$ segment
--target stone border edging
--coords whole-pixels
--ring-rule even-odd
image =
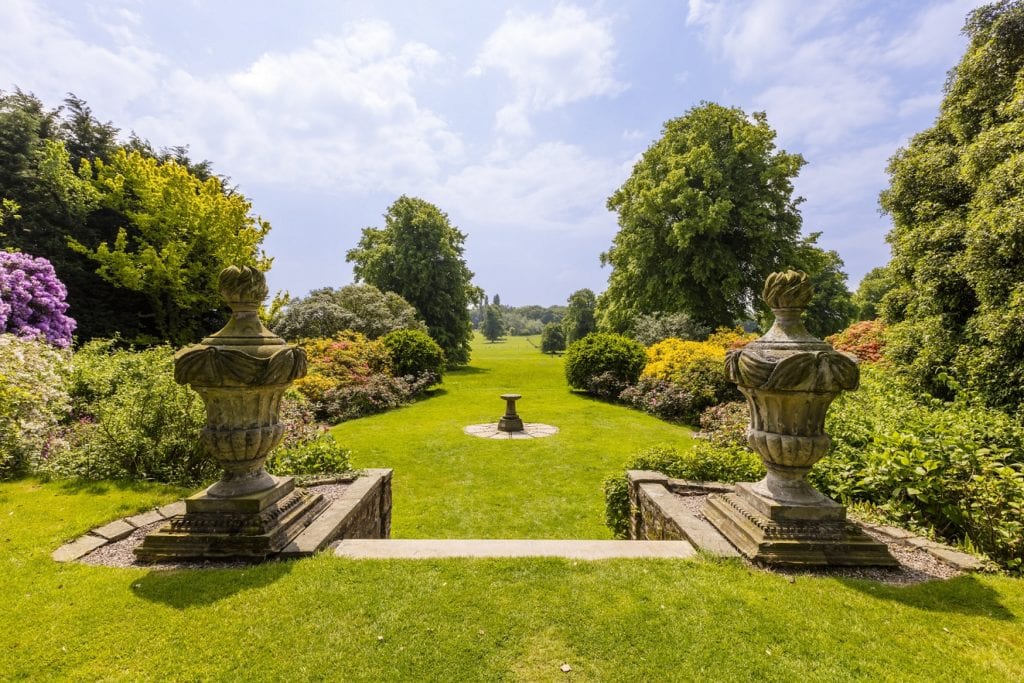
[[[347,533],[355,533],[356,537],[376,533],[387,539],[390,534],[392,469],[364,469],[355,475],[306,480],[304,487],[328,484],[351,484],[338,499],[332,501],[325,511],[311,522],[283,551],[273,557],[290,558],[306,557],[320,551]],[[104,545],[124,539],[142,527],[185,514],[185,500],[180,500],[142,513],[109,522],[93,529],[54,550],[51,554],[53,561],[65,563],[78,560]]]
[[[673,479],[659,472],[643,470],[627,470],[627,476],[631,511],[630,520],[630,536],[634,539],[688,540],[697,548],[716,555],[739,558],[739,553],[714,527],[694,514],[678,499],[677,494],[722,493],[734,491],[733,486],[716,482],[701,482]],[[862,526],[893,541],[897,544],[924,551],[941,563],[963,572],[977,572],[987,569],[986,563],[977,557],[895,527],[859,522]]]
[[[104,545],[121,540],[130,535],[138,528],[185,513],[185,500],[179,501],[128,517],[118,519],[91,530],[85,534],[63,545],[51,553],[51,557],[58,562],[68,562],[76,560]]]

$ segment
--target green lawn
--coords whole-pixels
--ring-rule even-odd
[[[1017,681],[1024,679],[1024,581],[998,576],[973,576],[903,588],[849,580],[781,577],[750,569],[738,562],[608,561],[591,563],[555,560],[350,561],[327,556],[242,569],[168,572],[59,565],[48,559],[52,548],[94,526],[174,498],[182,492],[149,485],[75,485],[25,480],[0,484],[0,587],[7,607],[0,635],[0,680],[259,680],[614,681],[765,680]],[[477,346],[474,367],[446,378],[445,393],[409,409],[344,425],[337,434],[357,450],[356,464],[395,466],[395,532],[403,536],[602,536],[600,478],[647,440],[686,439],[681,430],[624,409],[570,396],[559,379],[560,360],[536,356],[518,339],[504,344]],[[564,432],[546,441],[491,443],[462,435],[461,426],[496,418],[503,408],[496,394],[512,389],[524,394],[521,409],[527,420],[557,424]]]
[[[561,358],[542,354],[522,336],[491,344],[477,336],[472,366],[447,374],[442,386],[432,397],[401,410],[341,424],[332,431],[337,439],[352,450],[355,467],[394,467],[394,504],[393,537],[414,538],[611,538],[604,521],[603,478],[619,469],[637,450],[659,442],[683,446],[690,441],[690,431],[646,415],[569,392],[564,378]],[[506,408],[501,393],[521,393],[518,410],[524,421],[556,425],[561,432],[543,439],[492,441],[463,434],[463,426],[488,422],[496,423]]]

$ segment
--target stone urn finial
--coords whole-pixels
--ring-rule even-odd
[[[772,328],[761,338],[727,354],[726,369],[729,379],[736,384],[747,399],[751,415],[748,443],[761,457],[768,471],[767,477],[753,487],[758,493],[788,504],[809,504],[820,502],[824,497],[803,480],[807,472],[830,448],[830,440],[824,431],[825,416],[830,404],[841,391],[857,389],[860,372],[855,360],[808,333],[801,317],[814,293],[806,272],[790,271],[769,275],[764,290],[764,299],[776,315]]]
[[[846,508],[817,491],[805,480],[806,473],[830,450],[830,440],[824,429],[826,413],[832,401],[843,391],[857,389],[860,374],[855,360],[807,332],[801,316],[815,293],[806,273],[790,270],[768,276],[763,294],[764,300],[776,315],[771,329],[758,340],[726,354],[726,374],[746,397],[751,416],[747,436],[749,446],[760,456],[768,474],[757,483],[736,483],[734,493],[710,495],[703,509],[704,517],[747,557],[772,564],[799,565],[895,565],[885,545],[868,536],[846,519]]]
[[[211,496],[232,497],[271,488],[276,481],[263,469],[264,461],[283,436],[284,428],[279,421],[280,399],[292,382],[306,374],[306,357],[303,349],[287,344],[264,326],[258,317],[258,308],[268,293],[265,276],[256,268],[231,266],[220,273],[219,289],[233,312],[225,327],[194,345],[180,350],[175,356],[175,378],[178,383],[190,385],[203,398],[207,411],[207,422],[201,437],[205,447],[224,469],[224,476],[208,491]]]

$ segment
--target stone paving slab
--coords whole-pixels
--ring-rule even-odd
[[[593,560],[620,558],[691,558],[697,556],[692,544],[685,541],[552,540],[484,539],[344,539],[335,548],[335,555],[354,559],[429,559],[440,558],[557,557],[570,559]]]
[[[78,538],[73,541],[62,546],[53,552],[51,556],[56,562],[68,562],[76,560],[99,547],[107,544],[107,539],[98,536],[90,535],[86,535]]]
[[[125,538],[135,531],[136,527],[128,521],[123,519],[119,519],[92,530],[92,534],[99,536],[108,541],[116,541]]]
[[[149,511],[125,518],[125,521],[137,527],[146,526],[155,522],[161,521],[166,517],[157,510],[151,510]]]
[[[169,518],[180,515],[184,515],[186,511],[186,506],[184,500],[180,500],[173,503],[157,508],[157,512],[165,518]]]
[[[521,440],[546,437],[554,435],[559,431],[557,427],[540,423],[524,423],[523,431],[509,432],[499,430],[495,422],[466,426],[463,431],[469,435],[488,439],[511,440]]]

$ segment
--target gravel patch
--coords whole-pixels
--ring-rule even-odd
[[[78,560],[81,563],[90,565],[123,568],[137,568],[155,570],[240,568],[261,562],[241,560],[183,560],[174,562],[144,563],[138,561],[133,550],[143,542],[144,537],[150,532],[165,524],[167,520],[161,520],[140,527],[124,539],[101,546]],[[350,483],[326,483],[307,486],[307,490],[323,495],[328,502],[339,499]]]
[[[961,575],[963,572],[937,559],[925,550],[906,546],[894,539],[861,525],[862,530],[869,535],[887,546],[890,553],[900,564],[896,567],[813,567],[803,568],[773,567],[744,560],[748,565],[773,573],[786,576],[793,580],[798,576],[816,576],[870,580],[893,585],[907,585],[936,580],[944,580]],[[690,513],[702,520],[707,521],[701,511],[708,495],[683,495],[675,494]],[[851,521],[860,524],[858,520],[851,518]]]

